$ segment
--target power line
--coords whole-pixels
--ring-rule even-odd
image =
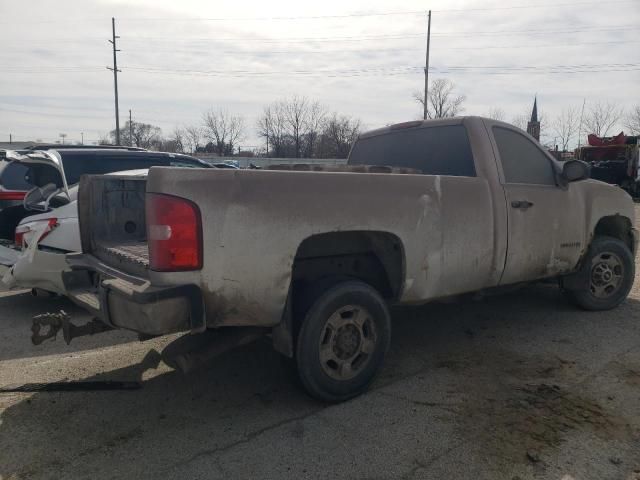
[[[309,69],[287,70],[240,70],[220,69],[216,70],[180,69],[161,67],[150,65],[130,65],[123,68],[128,71],[158,74],[170,74],[183,75],[233,77],[244,76],[248,77],[259,76],[288,75],[311,75],[342,74],[346,76],[352,74],[381,72],[390,74],[401,72],[423,71],[425,67],[411,66],[381,66],[344,69]],[[528,65],[455,65],[431,67],[429,71],[440,72],[471,72],[475,71],[485,73],[485,71],[522,72],[549,71],[566,71],[578,69],[593,69],[587,71],[601,72],[627,68],[635,71],[635,67],[640,67],[640,63],[602,63],[604,64],[540,65],[536,66]],[[15,70],[7,73],[26,73]],[[55,66],[45,70],[53,70]]]
[[[389,67],[378,67],[342,70],[298,70],[276,71],[226,70],[183,70],[152,67],[131,66],[127,69],[146,73],[191,76],[233,77],[261,77],[279,75],[312,76],[361,76],[366,74],[371,75],[391,75],[410,74],[423,71],[425,67],[411,66]],[[550,73],[548,74],[587,72],[600,73],[612,71],[634,71],[640,69],[640,63],[628,63],[624,64],[591,64],[569,65],[529,66],[448,66],[434,67],[429,69],[437,73],[512,74],[525,73]]]
[[[195,42],[228,41],[254,41],[262,43],[286,43],[309,42],[362,41],[381,39],[389,40],[413,38],[425,38],[425,32],[417,32],[415,33],[400,33],[396,34],[347,36],[318,37],[285,37],[281,38],[265,37],[180,37],[173,35],[169,38],[165,37],[134,36],[128,36],[127,41],[160,41],[173,42],[180,40]],[[565,34],[592,32],[601,32],[631,30],[637,30],[637,25],[621,25],[613,27],[584,26],[580,28],[575,27],[559,30],[541,29],[519,30],[473,31],[449,32],[433,33],[432,36],[446,37],[455,36],[465,37],[470,36],[502,36],[519,35],[523,33],[530,35]]]
[[[127,41],[137,42],[144,41],[155,41],[176,43],[174,41],[194,42],[251,41],[271,44],[309,42],[334,42],[341,41],[345,42],[379,40],[396,40],[418,38],[425,38],[425,32],[417,32],[415,33],[404,33],[377,35],[363,35],[300,37],[284,37],[280,38],[244,36],[226,37],[181,37],[174,35],[167,37],[140,36],[134,35],[127,37]],[[618,32],[628,30],[637,30],[637,25],[620,25],[613,27],[604,27],[586,26],[565,28],[560,30],[546,29],[475,31],[457,31],[433,33],[433,37],[506,36],[515,36],[524,34],[528,36],[555,34]],[[58,38],[51,41],[62,43],[68,42],[77,43],[78,39],[62,39]],[[84,40],[97,40],[97,38],[85,38]]]
[[[388,53],[409,52],[408,48],[374,49],[376,50],[357,48],[359,49],[333,49],[311,50],[300,49],[294,50],[221,50],[216,52],[217,58],[221,55],[251,55],[255,56],[269,54],[267,55],[278,54],[337,54],[368,53],[372,54],[379,53]],[[458,47],[446,45],[440,46],[438,50],[462,50],[511,49],[572,48],[581,46],[614,44],[619,45],[640,43],[640,40],[617,40],[613,41],[559,43],[547,44],[505,45],[486,45],[467,47]],[[209,50],[180,49],[162,50],[158,50],[158,48],[141,49],[137,47],[136,52],[143,52],[148,51],[168,53],[176,53],[187,52],[192,53],[205,52],[209,53]],[[55,67],[66,71],[83,70],[103,67],[87,66],[64,66],[66,67]],[[3,73],[14,68],[32,68],[28,66],[15,67],[15,64],[2,67]],[[36,66],[32,66],[40,71],[47,70],[54,67]],[[12,50],[12,53],[0,53],[0,57],[5,56],[14,56],[16,50]]]
[[[135,22],[151,21],[155,22],[164,21],[173,22],[231,22],[266,21],[314,20],[348,18],[365,18],[370,17],[426,15],[426,10],[410,10],[406,11],[358,12],[343,14],[315,15],[275,16],[241,17],[120,17],[120,21]],[[439,13],[462,13],[495,11],[521,9],[558,8],[572,7],[590,5],[602,5],[602,1],[587,1],[556,3],[543,3],[494,7],[447,9],[432,10]],[[29,24],[50,23],[103,21],[103,18],[93,17],[77,17],[73,19],[49,20],[29,20]],[[636,0],[607,1],[607,5],[634,3]],[[15,24],[15,20],[7,22],[0,22],[0,25],[7,24]]]

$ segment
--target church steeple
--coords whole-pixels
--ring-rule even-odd
[[[534,97],[534,102],[532,111],[531,118],[527,125],[527,132],[538,141],[540,140],[540,122],[538,121],[537,106],[537,97],[538,96]]]

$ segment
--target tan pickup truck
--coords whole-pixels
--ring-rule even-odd
[[[580,161],[557,162],[528,135],[508,124],[475,116],[394,125],[362,134],[351,151],[347,166],[277,168],[262,170],[209,170],[151,167],[148,177],[86,176],[81,181],[78,205],[83,252],[67,256],[70,269],[62,275],[71,298],[108,326],[155,336],[178,331],[211,336],[246,329],[270,335],[276,349],[293,360],[302,385],[316,398],[341,402],[363,391],[379,369],[390,341],[391,325],[388,307],[392,304],[418,304],[475,291],[545,279],[556,279],[572,301],[584,309],[601,310],[615,307],[625,299],[633,283],[636,240],[633,200],[619,188],[589,179],[587,166]]]

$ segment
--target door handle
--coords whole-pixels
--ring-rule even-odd
[[[516,201],[511,201],[511,206],[518,209],[525,210],[529,208],[534,205],[533,203],[525,200],[520,200]]]

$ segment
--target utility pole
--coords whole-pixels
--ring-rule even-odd
[[[12,135],[10,132],[9,137],[10,137],[9,140],[10,145],[12,142]]]
[[[426,58],[425,67],[424,71],[425,75],[424,101],[424,110],[423,119],[427,120],[428,116],[428,91],[429,81],[428,77],[429,65],[430,41],[431,15],[431,9],[428,12],[428,28],[427,35]]]
[[[84,145],[84,135],[82,131],[81,134],[81,144]]]
[[[129,111],[129,126],[130,142],[130,146],[133,146],[133,136],[132,117],[132,112],[130,108]]]
[[[120,51],[116,46],[116,39],[121,38],[115,34],[115,19],[116,18],[112,17],[112,39],[107,41],[112,42],[113,52],[113,68],[109,67],[105,67],[109,70],[113,71],[114,77],[115,108],[115,114],[116,128],[115,132],[116,138],[116,145],[120,145],[119,115],[118,92],[118,88],[117,75],[118,71],[117,64],[117,52]]]

